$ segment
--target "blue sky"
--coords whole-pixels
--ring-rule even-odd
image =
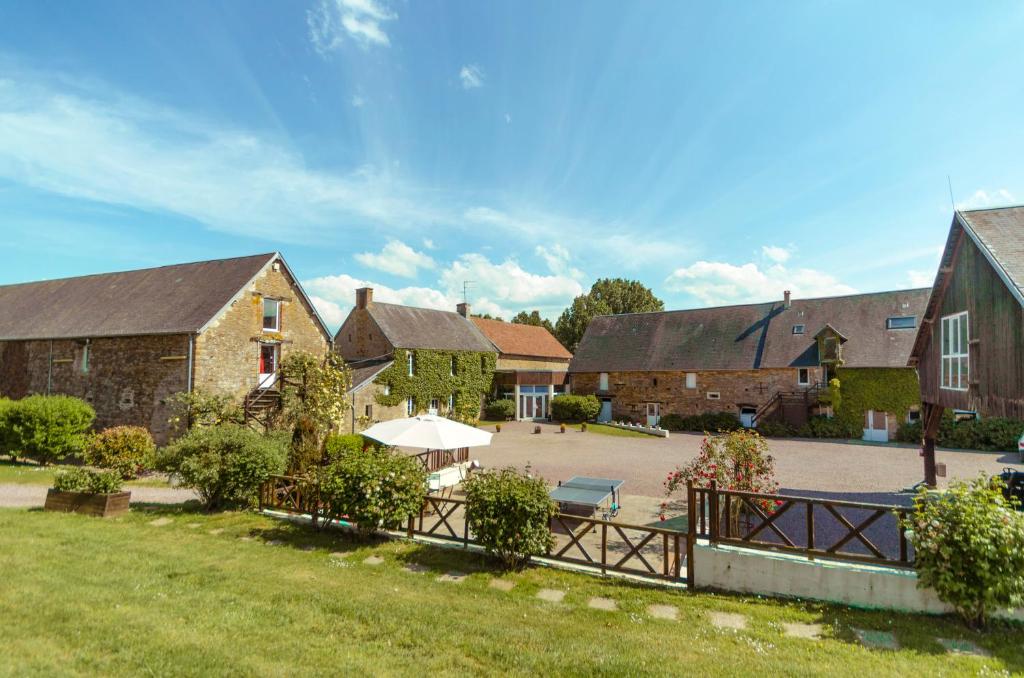
[[[371,283],[382,300],[451,309],[468,279],[474,309],[505,315],[536,308],[551,318],[599,276],[640,278],[673,308],[780,298],[783,288],[803,297],[929,285],[951,216],[948,174],[961,207],[1024,203],[1024,46],[1024,5],[1017,3],[778,3],[462,2],[358,0],[299,2],[35,2],[0,3],[0,224],[7,254],[0,284],[281,250],[333,326],[347,313],[355,287]]]

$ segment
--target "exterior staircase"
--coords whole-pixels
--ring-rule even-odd
[[[781,421],[796,427],[804,426],[809,419],[811,408],[818,403],[820,398],[828,389],[827,385],[819,383],[806,389],[791,391],[778,391],[763,405],[755,413],[752,420],[753,425],[757,426],[759,422],[772,420]]]
[[[244,402],[244,414],[246,424],[261,426],[264,430],[269,429],[275,415],[280,411],[282,404],[281,392],[275,386],[256,388],[246,395]]]

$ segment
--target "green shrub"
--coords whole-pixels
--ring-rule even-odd
[[[601,409],[601,403],[595,395],[558,395],[551,399],[551,410],[553,419],[560,421],[590,421],[596,418]]]
[[[87,464],[115,471],[122,479],[136,478],[139,474],[153,465],[156,447],[152,437],[146,429],[138,426],[117,426],[106,429],[90,439],[84,449],[83,457]]]
[[[906,422],[902,423],[897,427],[896,436],[896,441],[920,444],[923,438],[923,428],[922,424],[919,420],[912,422]]]
[[[336,458],[318,472],[320,499],[328,506],[328,515],[344,518],[355,523],[360,533],[366,536],[381,528],[386,529],[400,527],[412,515],[418,513],[423,504],[426,491],[426,473],[417,459],[393,449],[370,446],[366,449],[344,448]]]
[[[500,399],[492,401],[485,406],[484,411],[487,418],[493,420],[508,420],[513,418],[516,413],[516,409],[515,402],[510,399]]]
[[[288,433],[261,434],[251,429],[233,424],[193,429],[160,452],[159,467],[179,478],[184,486],[196,489],[206,507],[211,510],[229,506],[252,506],[257,503],[259,487],[270,475],[282,473],[285,469],[289,446]]]
[[[7,443],[15,451],[15,456],[23,456],[44,464],[48,464],[79,456],[88,439],[88,434],[96,413],[87,402],[77,398],[61,395],[32,395],[17,401],[7,407],[5,418],[8,426]]]
[[[15,459],[19,451],[16,445],[16,437],[13,430],[13,425],[10,415],[13,411],[15,407],[15,401],[5,398],[0,398],[0,455],[8,455]]]
[[[122,487],[122,478],[114,471],[98,472],[82,468],[72,468],[56,472],[52,486],[58,491],[103,494],[111,494],[119,492]]]
[[[809,418],[807,423],[802,426],[797,432],[797,436],[808,438],[823,438],[852,439],[862,437],[863,431],[859,426],[837,418],[832,418],[822,415],[817,415]]]
[[[757,426],[757,430],[762,436],[769,437],[793,437],[797,435],[797,428],[785,422],[774,420],[766,420],[768,421],[758,422]]]
[[[684,417],[676,414],[668,414],[660,418],[660,426],[669,430],[699,432],[712,432],[737,430],[742,427],[739,419],[735,414],[727,412],[696,414]]]
[[[663,428],[672,431],[679,431],[683,430],[684,419],[681,415],[670,413],[665,415],[660,418],[659,425]]]
[[[332,434],[327,437],[325,448],[325,458],[328,463],[336,460],[348,453],[358,453],[369,447],[381,447],[380,444],[359,434]]]
[[[506,567],[515,568],[523,566],[534,556],[544,555],[555,544],[550,529],[550,521],[558,509],[549,497],[547,485],[540,479],[523,475],[512,469],[476,473],[466,481],[466,518],[477,541],[492,555],[500,559]]]
[[[1018,439],[1024,431],[1024,421],[1014,419],[994,417],[977,420],[967,420],[956,422],[951,411],[947,410],[942,416],[936,438],[936,444],[942,447],[988,451],[1016,452]],[[923,424],[919,421],[902,424],[898,427],[896,437],[897,441],[919,444],[923,441]]]
[[[945,492],[937,495],[922,489],[914,500],[914,511],[910,519],[908,536],[914,548],[920,587],[933,587],[940,599],[953,606],[969,625],[976,628],[984,626],[991,611],[1024,606],[1024,515],[1015,510],[1016,502],[1003,497],[1001,479],[981,477],[969,483],[953,482]]]
[[[241,425],[245,424],[244,407],[231,396],[207,394],[200,390],[195,390],[188,392],[178,392],[164,400],[171,413],[167,423],[175,434],[182,433],[192,428],[216,426],[229,423]]]

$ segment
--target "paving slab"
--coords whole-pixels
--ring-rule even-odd
[[[899,644],[892,632],[871,630],[858,629],[854,628],[853,631],[860,643],[869,648],[876,649],[895,650],[899,649]]]
[[[437,579],[437,581],[441,582],[460,583],[466,579],[468,575],[462,572],[456,571],[450,571],[440,575]]]
[[[153,520],[148,523],[149,525],[158,527],[168,525],[174,522],[173,519],[166,517],[162,517],[157,519]]]
[[[785,635],[790,637],[816,640],[821,638],[824,628],[822,624],[788,623],[783,623],[782,626]]]
[[[617,611],[618,607],[616,601],[612,599],[603,597],[593,597],[588,602],[588,607],[593,609],[612,612]]]
[[[662,605],[652,604],[647,607],[647,611],[650,616],[657,619],[671,620],[673,621],[677,619],[678,614],[678,610],[675,606],[669,605]]]
[[[279,546],[283,544],[284,543],[282,540],[278,540],[274,539],[276,540],[269,540],[265,542],[265,545],[270,546]]]
[[[938,642],[945,648],[948,653],[956,655],[983,657],[987,657],[991,655],[988,651],[969,640],[938,638]]]
[[[502,591],[507,592],[512,590],[515,586],[515,582],[509,580],[501,579],[492,579],[489,584],[490,587]]]
[[[225,531],[224,528],[217,528],[207,531],[211,535],[217,535],[221,534]]]
[[[384,559],[377,555],[371,555],[364,559],[363,563],[367,565],[376,566],[380,565],[384,563]]]
[[[709,613],[709,619],[712,625],[719,629],[740,630],[745,630],[747,627],[747,621],[746,617],[740,614],[713,611]]]
[[[560,602],[564,599],[565,591],[545,588],[538,591],[536,597],[544,601],[556,603]]]
[[[430,568],[424,565],[417,563],[407,563],[403,569],[408,572],[413,573],[419,574],[426,573],[430,572]]]

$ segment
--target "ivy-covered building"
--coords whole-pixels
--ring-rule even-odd
[[[356,304],[334,337],[334,350],[340,354],[353,371],[351,427],[356,430],[371,423],[423,413],[433,413],[460,419],[479,418],[484,397],[490,392],[497,359],[497,350],[468,317],[469,306],[461,303],[457,312],[452,312],[375,302],[372,287],[356,290]]]
[[[797,427],[806,423],[810,415],[824,413],[843,419],[850,429],[859,429],[866,440],[890,440],[900,423],[917,416],[917,375],[905,366],[928,298],[929,289],[911,290],[794,300],[787,291],[782,301],[699,309],[595,317],[589,325],[569,366],[572,389],[577,394],[595,394],[602,400],[602,419],[628,419],[656,425],[665,414],[685,416],[722,412],[734,413],[747,427],[774,419]],[[834,378],[839,378],[838,404],[832,407],[837,392],[828,386]]]

